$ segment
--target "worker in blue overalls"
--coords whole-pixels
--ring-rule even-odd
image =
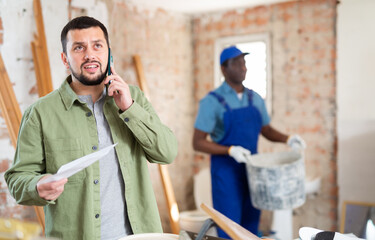
[[[278,131],[271,126],[264,100],[255,92],[244,87],[243,83],[247,70],[245,63],[245,54],[237,48],[232,46],[223,50],[220,56],[221,69],[225,80],[222,85],[207,95],[201,100],[195,126],[193,141],[193,146],[195,150],[211,154],[211,171],[213,206],[217,210],[235,222],[239,224],[257,236],[260,216],[260,210],[254,208],[251,203],[245,163],[251,154],[257,153],[258,138],[260,133],[269,141],[286,143],[293,148],[305,149],[305,144],[302,138],[297,135],[289,136]],[[227,234],[218,228],[218,237],[228,238]],[[209,134],[212,140],[207,139]]]

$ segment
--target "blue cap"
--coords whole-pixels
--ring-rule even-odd
[[[226,60],[231,59],[237,57],[241,55],[246,55],[250,53],[244,53],[236,47],[235,46],[231,46],[224,49],[223,50],[220,55],[220,65],[222,65]]]

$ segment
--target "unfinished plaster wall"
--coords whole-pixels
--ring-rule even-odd
[[[0,52],[4,62],[9,77],[13,87],[22,112],[33,102],[38,98],[34,87],[36,83],[35,78],[34,66],[32,60],[32,55],[30,45],[35,29],[31,0],[25,0],[21,1],[0,1],[0,16],[3,29],[3,40],[0,46]],[[30,207],[18,206],[9,194],[4,178],[4,173],[12,163],[14,153],[14,149],[11,144],[7,128],[4,120],[1,115],[0,120],[0,217],[13,217],[19,219],[32,220],[36,220],[33,208]]]
[[[63,80],[68,74],[60,60],[61,45],[60,40],[60,31],[70,17],[74,17],[86,14],[101,20],[108,28],[116,72],[131,84],[137,84],[135,70],[132,58],[133,54],[140,55],[146,80],[150,91],[150,99],[159,116],[164,123],[170,127],[177,137],[179,145],[179,151],[178,156],[173,164],[169,165],[169,170],[176,197],[180,210],[192,209],[192,187],[191,183],[193,154],[191,143],[194,113],[194,104],[192,74],[191,18],[182,14],[170,13],[156,9],[145,9],[130,5],[126,1],[98,0],[85,0],[61,1],[57,4],[47,0],[42,0],[43,15],[54,88],[58,88]],[[32,4],[32,0],[22,0],[18,1],[2,0],[0,11],[0,48],[10,80],[13,84],[16,96],[23,112],[27,107],[38,99],[34,69],[30,45],[33,35],[36,30]],[[12,163],[14,151],[10,141],[4,120],[0,116],[0,217],[9,217],[36,221],[35,214],[32,208],[19,206],[9,194],[3,177],[6,170]],[[150,164],[150,170],[156,196],[163,224],[164,231],[170,232],[167,206],[158,169],[155,164]]]
[[[308,144],[305,153],[306,173],[308,177],[320,176],[322,180],[322,187],[318,195],[313,198],[309,198],[303,206],[294,210],[294,237],[297,237],[297,232],[300,227],[305,226],[315,227],[328,230],[337,230],[337,200],[336,131],[336,106],[335,102],[336,94],[335,83],[336,39],[335,31],[336,25],[336,0],[310,0],[304,1],[291,2],[245,9],[200,15],[195,17],[193,21],[195,96],[197,102],[214,87],[214,64],[218,64],[218,59],[213,59],[214,53],[215,40],[222,37],[262,33],[271,33],[272,57],[273,110],[271,125],[284,132],[292,134],[300,134]],[[280,151],[287,149],[283,144],[271,144],[261,139],[259,152]],[[197,154],[195,161],[197,166],[201,167],[207,163],[207,155]]]

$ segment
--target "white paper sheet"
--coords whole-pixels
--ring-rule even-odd
[[[317,233],[324,231],[322,230],[310,227],[303,227],[299,229],[299,236],[301,240],[313,240]],[[356,237],[354,234],[343,234],[336,232],[335,232],[333,240],[366,240],[364,239]]]
[[[51,182],[60,180],[64,178],[67,178],[84,169],[100,159],[109,153],[109,151],[117,145],[117,143],[116,143],[98,151],[77,159],[66,164],[61,166],[57,172],[57,173],[42,180],[38,182],[38,185]]]

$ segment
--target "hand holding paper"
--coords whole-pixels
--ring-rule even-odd
[[[117,143],[112,145],[111,145],[100,150],[96,152],[92,153],[80,158],[66,164],[60,167],[56,174],[53,175],[40,180],[37,185],[39,186],[39,185],[51,182],[58,181],[62,179],[67,178],[84,169],[92,164],[109,153],[109,151],[117,145]]]
[[[61,194],[64,190],[64,186],[67,182],[67,178],[60,179],[62,180],[47,183],[41,184],[37,184],[37,191],[40,197],[46,200],[56,200]],[[41,180],[43,180],[51,176],[52,175],[46,175],[41,178]]]

